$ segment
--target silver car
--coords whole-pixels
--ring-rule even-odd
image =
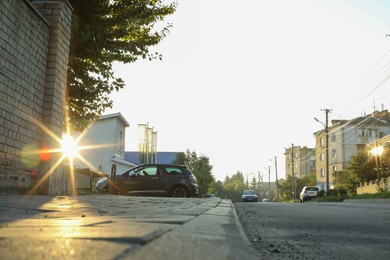
[[[312,199],[317,197],[318,195],[319,190],[317,186],[304,186],[300,194],[300,202],[304,202]]]

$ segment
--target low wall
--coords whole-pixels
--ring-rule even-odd
[[[368,182],[360,183],[357,188],[357,193],[358,195],[365,194],[373,194],[378,193],[377,186],[378,188],[376,181],[372,181]],[[389,177],[384,181],[382,180],[380,184],[380,188],[381,186],[384,190],[389,191],[389,185],[390,179]]]

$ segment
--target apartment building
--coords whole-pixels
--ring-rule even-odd
[[[286,176],[292,176],[292,172],[294,172],[294,177],[300,178],[308,175],[315,172],[315,164],[316,166],[315,159],[316,161],[315,152],[315,148],[309,148],[305,146],[301,147],[302,146],[293,146],[285,149],[285,167]]]
[[[329,186],[332,190],[338,171],[342,171],[348,167],[348,164],[352,156],[356,154],[359,149],[365,149],[366,145],[379,139],[390,133],[390,124],[388,120],[388,115],[387,111],[382,111],[380,112],[376,112],[371,115],[355,118],[351,120],[332,120],[328,130],[328,145],[329,167]],[[327,154],[326,145],[326,136],[325,129],[313,133],[316,139],[316,172],[317,184],[326,189],[326,158]]]

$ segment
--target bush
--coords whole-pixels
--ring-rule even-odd
[[[322,190],[318,192],[318,197],[324,197],[325,196],[325,192],[326,191]]]
[[[338,190],[331,189],[331,191],[330,189],[327,193],[327,196],[331,196],[334,197],[338,196]]]
[[[338,191],[338,195],[341,197],[347,196],[347,192],[348,193],[346,189],[342,188],[339,188]]]

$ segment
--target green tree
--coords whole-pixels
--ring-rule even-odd
[[[377,178],[376,166],[375,159],[373,156],[369,156],[369,154],[364,150],[359,150],[358,153],[352,156],[348,165],[348,171],[350,175],[351,173],[350,180],[358,182],[362,182],[374,180]]]
[[[243,192],[243,191],[247,189],[247,185],[246,185],[244,176],[239,170],[238,172],[230,177],[228,175],[225,179],[224,184],[223,182],[224,188],[224,196],[234,202],[242,201],[241,200],[241,196]]]
[[[220,181],[213,181],[210,186],[209,191],[209,193],[214,194],[218,197],[224,196],[224,190],[223,183]]]
[[[184,165],[185,163],[185,154],[181,152],[177,153],[176,154],[176,159],[172,162],[175,164]]]
[[[255,177],[253,177],[251,182],[250,185],[250,189],[255,190],[257,186],[257,181]]]
[[[152,60],[161,59],[161,55],[157,53],[151,53],[150,47],[158,44],[167,34],[171,25],[167,24],[160,29],[156,29],[159,24],[166,16],[175,13],[177,3],[164,4],[164,0],[68,0],[74,9],[72,21],[72,29],[68,69],[67,94],[67,110],[69,119],[75,129],[83,129],[90,121],[99,117],[106,108],[112,107],[112,101],[108,96],[111,92],[120,90],[125,84],[123,80],[114,76],[112,65],[114,61],[125,63],[135,62],[139,58]]]
[[[337,171],[336,173],[336,177],[335,190],[337,190],[340,196],[341,195],[342,196],[347,194],[352,195],[356,194],[356,185],[355,178],[353,172],[352,172],[347,169],[348,170],[342,171]]]
[[[287,201],[292,199],[292,177],[290,176],[286,176],[288,177],[284,180],[280,180],[279,183],[278,191],[279,193],[280,201]]]
[[[210,165],[209,158],[203,155],[201,155],[198,157],[195,151],[191,152],[187,149],[187,150],[184,156],[184,163],[195,176],[197,178],[197,182],[199,187],[199,196],[204,197],[208,193],[212,183],[215,182],[214,176],[212,174],[212,166]]]

